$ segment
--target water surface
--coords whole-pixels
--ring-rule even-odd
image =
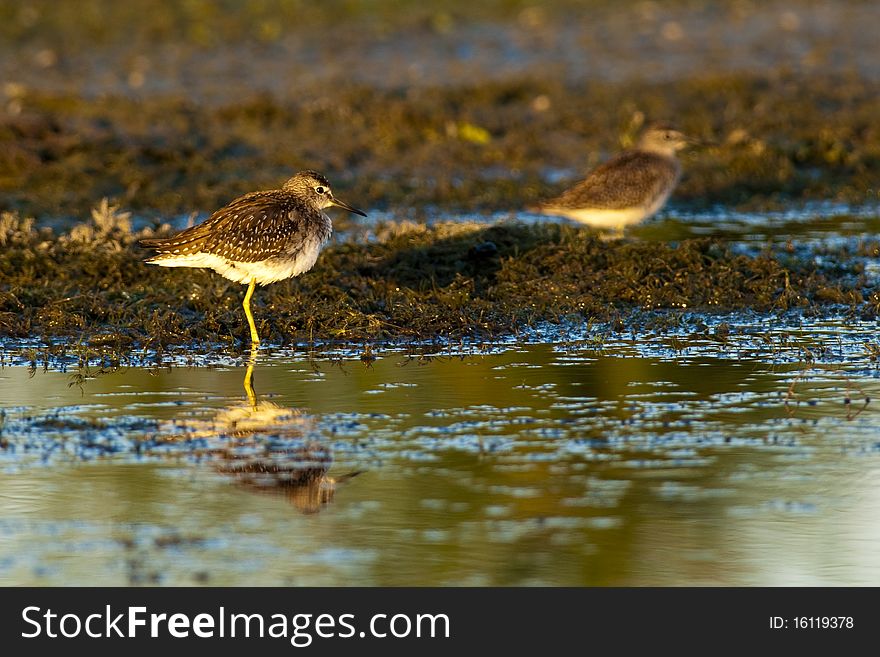
[[[650,585],[705,584],[741,585],[879,584],[880,439],[873,402],[879,384],[870,346],[875,325],[829,320],[771,327],[765,322],[735,324],[731,335],[711,325],[702,333],[617,336],[598,344],[591,330],[559,343],[507,344],[461,354],[414,357],[391,352],[371,362],[354,357],[312,360],[292,351],[260,355],[253,373],[255,400],[245,394],[246,361],[215,367],[128,368],[95,376],[76,386],[73,373],[10,367],[0,370],[0,469],[0,584]]]

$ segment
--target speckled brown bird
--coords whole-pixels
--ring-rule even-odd
[[[202,267],[212,269],[229,280],[249,285],[243,304],[250,328],[252,343],[259,344],[259,337],[250,308],[250,301],[256,285],[265,285],[302,274],[314,266],[320,250],[332,233],[331,219],[322,210],[334,205],[363,217],[365,213],[335,198],[325,177],[314,171],[302,171],[290,178],[281,189],[253,192],[238,198],[216,212],[204,222],[169,237],[140,240],[140,245],[157,250],[158,254],[145,260],[148,264],[170,267]]]
[[[555,198],[540,204],[534,209],[544,214],[564,216],[582,223],[621,232],[626,226],[640,222],[654,215],[664,206],[678,182],[682,170],[676,153],[695,141],[666,124],[652,124],[643,133],[636,147],[621,154],[591,171],[585,179]]]

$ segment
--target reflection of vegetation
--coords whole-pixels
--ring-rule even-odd
[[[135,367],[98,381],[90,392],[126,392],[97,398],[102,407],[73,413],[128,414],[134,401],[151,417],[178,417],[189,430],[213,430],[200,441],[182,440],[169,451],[151,441],[157,455],[143,462],[123,442],[110,463],[68,468],[55,460],[7,478],[6,497],[17,499],[22,513],[60,525],[83,549],[68,551],[51,580],[61,584],[75,572],[92,578],[103,563],[123,563],[93,549],[96,531],[116,534],[129,557],[147,564],[133,578],[157,572],[167,581],[187,581],[195,559],[216,584],[258,577],[302,581],[316,572],[328,582],[404,584],[415,577],[430,584],[461,583],[478,572],[481,584],[620,584],[661,581],[665,554],[682,555],[675,567],[701,583],[728,578],[703,551],[731,555],[723,561],[736,569],[744,535],[770,520],[772,537],[778,533],[779,505],[831,504],[870,492],[870,477],[852,476],[876,464],[877,430],[868,410],[849,426],[842,422],[845,388],[856,412],[864,402],[841,376],[849,369],[866,395],[878,392],[855,339],[832,362],[836,372],[819,367],[797,384],[799,406],[794,422],[783,417],[784,391],[801,366],[770,367],[748,350],[749,342],[735,322],[731,327],[711,326],[683,339],[708,341],[719,328],[729,341],[721,356],[688,347],[688,356],[679,360],[625,337],[612,339],[615,358],[573,345],[567,355],[550,345],[515,347],[496,355],[477,358],[425,358],[401,368],[400,357],[378,358],[370,369],[350,360],[345,374],[329,366],[315,378],[304,360],[279,359],[256,370],[256,392],[278,392],[279,416],[261,428],[249,422],[253,406],[241,389],[243,371],[174,368],[155,378]],[[306,511],[331,496],[326,487],[301,488],[295,473],[275,475],[272,459],[283,439],[291,450],[279,459],[326,471],[326,448],[310,447],[309,418],[283,406],[305,405],[329,432],[338,427],[336,461],[369,458],[382,474],[340,489],[336,506],[316,523],[288,507],[284,499]],[[5,434],[20,460],[29,442],[31,454],[66,435],[101,450],[92,422],[67,423],[26,411],[8,414]],[[133,426],[112,417],[96,429],[134,438],[162,433],[158,420],[140,420]],[[65,391],[65,377],[49,373],[38,388],[57,405],[79,404],[78,395]],[[232,470],[219,489],[188,469],[193,462]],[[193,422],[216,398],[241,397],[203,425]],[[804,533],[805,544],[840,520],[835,511]],[[248,450],[259,455],[269,472],[239,467]],[[181,407],[167,405],[178,397],[150,395],[154,390],[188,392]],[[794,330],[780,345],[793,355],[804,331]],[[254,556],[241,570],[229,565],[244,553]],[[877,516],[870,505],[862,517],[869,527]],[[69,564],[85,557],[93,559],[79,571]],[[229,445],[230,461],[212,449]],[[479,437],[490,449],[480,455],[475,446]],[[37,553],[41,559],[59,559],[52,550]],[[12,388],[27,375],[14,369]],[[628,358],[637,347],[653,356]],[[314,571],[316,553],[325,566]],[[746,563],[742,578],[755,576]]]

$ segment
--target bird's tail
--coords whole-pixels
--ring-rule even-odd
[[[168,243],[171,241],[170,238],[145,238],[138,241],[139,245],[146,248],[161,248],[164,246],[168,246]]]
[[[144,262],[150,264],[160,264],[164,266],[174,266],[170,264],[170,256],[169,252],[172,246],[172,238],[145,238],[138,241],[138,244],[142,247],[158,250],[158,254],[145,258]]]

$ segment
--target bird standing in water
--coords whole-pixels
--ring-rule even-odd
[[[200,267],[212,269],[229,280],[249,285],[243,304],[248,321],[253,345],[260,343],[250,306],[250,302],[256,285],[265,285],[302,274],[314,266],[321,248],[331,235],[332,224],[324,209],[333,205],[366,217],[363,212],[335,198],[325,177],[314,171],[302,171],[290,178],[281,189],[253,192],[238,198],[214,213],[204,222],[166,238],[141,239],[140,245],[157,250],[158,254],[147,259],[146,263],[169,267]]]
[[[559,215],[599,228],[609,228],[621,234],[626,226],[640,222],[656,214],[665,204],[676,186],[681,174],[681,167],[677,157],[678,152],[695,141],[669,126],[662,124],[652,124],[643,133],[636,147],[621,154],[591,171],[585,179],[555,198],[540,204],[535,210],[544,214]]]

